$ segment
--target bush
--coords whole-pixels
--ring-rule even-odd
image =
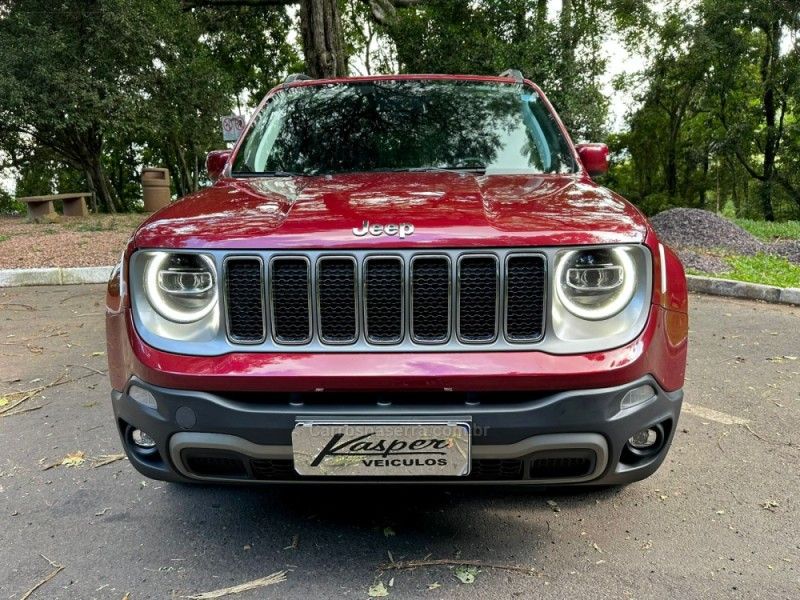
[[[722,216],[732,220],[736,218],[736,208],[734,204],[732,199],[728,199],[722,208],[721,212]]]
[[[675,207],[675,200],[670,198],[666,192],[661,193],[655,193],[646,196],[636,203],[637,205],[646,215],[651,216]]]
[[[1,188],[0,189],[0,214],[7,215],[17,215],[25,212],[25,206]]]

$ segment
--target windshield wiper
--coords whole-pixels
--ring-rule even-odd
[[[487,168],[483,165],[466,165],[446,166],[442,167],[436,166],[414,167],[382,168],[370,169],[369,172],[455,172],[484,172]]]
[[[300,173],[278,170],[271,171],[262,171],[258,172],[248,171],[239,171],[231,173],[233,177],[279,177],[302,176],[304,173]]]

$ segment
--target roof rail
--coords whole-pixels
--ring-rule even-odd
[[[508,69],[499,74],[499,77],[506,77],[515,79],[518,83],[522,83],[524,81],[524,77],[521,71],[517,69]]]
[[[294,73],[288,75],[285,79],[283,83],[285,84],[292,83],[298,81],[302,81],[314,79],[304,73]]]

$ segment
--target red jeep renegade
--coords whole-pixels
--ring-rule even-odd
[[[635,207],[591,179],[607,169],[608,149],[598,143],[575,146],[541,90],[514,70],[497,77],[419,75],[320,80],[295,75],[267,95],[234,150],[211,153],[207,167],[214,184],[154,214],[134,233],[109,284],[107,303],[108,352],[114,414],[128,458],[138,471],[152,478],[182,482],[371,481],[605,485],[629,483],[650,476],[664,460],[680,413],[687,347],[687,291],[682,266]]]

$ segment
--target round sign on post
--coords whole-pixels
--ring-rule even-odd
[[[234,142],[237,141],[245,126],[244,118],[237,115],[230,115],[221,118],[223,136],[223,140],[227,142],[230,141]]]

